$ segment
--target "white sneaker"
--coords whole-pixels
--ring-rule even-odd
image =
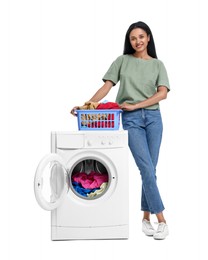
[[[150,221],[149,221],[145,219],[143,219],[142,224],[142,230],[145,234],[145,235],[149,236],[153,236],[156,231],[155,230],[151,224]]]
[[[158,240],[162,240],[166,238],[167,237],[169,233],[168,226],[166,223],[162,222],[160,223],[159,224],[157,230],[154,234],[154,236],[153,234],[154,239]]]

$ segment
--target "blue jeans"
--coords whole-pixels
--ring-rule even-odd
[[[142,182],[141,210],[151,212],[149,213],[156,214],[161,212],[165,209],[160,195],[156,181],[156,167],[158,160],[159,152],[162,136],[162,132],[163,128],[160,110],[139,109],[129,112],[122,112],[122,119],[123,129],[128,131],[129,145],[131,152],[140,171]]]

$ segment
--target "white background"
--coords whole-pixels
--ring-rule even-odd
[[[168,1],[162,0],[136,1],[110,0],[79,0],[75,1],[63,0],[2,0],[0,6],[0,60],[1,64],[0,71],[1,100],[0,104],[1,118],[1,195],[1,227],[0,231],[1,253],[6,255],[0,259],[63,259],[112,259],[129,258],[131,253],[138,258],[167,260],[184,259],[207,259],[206,243],[208,230],[207,218],[207,188],[206,177],[208,173],[207,164],[207,108],[207,37],[205,1],[199,0]],[[164,135],[158,167],[158,182],[166,208],[165,215],[169,225],[170,235],[165,241],[155,241],[141,233],[140,191],[141,182],[139,174],[133,160],[129,154],[130,196],[130,240],[114,241],[78,241],[56,242],[50,241],[50,213],[42,210],[35,201],[33,190],[34,173],[39,160],[50,151],[50,131],[55,130],[77,130],[76,118],[72,117],[69,112],[74,105],[81,105],[90,98],[102,84],[102,77],[114,59],[122,54],[125,34],[130,24],[140,20],[146,22],[153,32],[158,56],[164,63],[168,71],[171,87],[168,99],[161,103],[164,127]],[[118,87],[115,87],[107,97],[108,101],[114,101]]]

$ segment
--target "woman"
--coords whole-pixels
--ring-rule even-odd
[[[159,102],[167,97],[167,94],[170,89],[167,73],[163,63],[157,57],[153,37],[150,29],[144,22],[136,22],[130,26],[126,34],[123,55],[119,56],[112,64],[103,78],[104,84],[89,101],[94,102],[98,102],[106,96],[113,86],[120,82],[119,89],[117,94],[116,101],[124,111],[122,114],[122,122],[124,130],[128,130],[129,142],[129,146],[136,163],[140,171],[142,182],[141,211],[143,211],[142,230],[147,236],[152,236],[156,239],[165,239],[169,232],[167,224],[163,214],[164,206],[158,188],[156,181],[156,168],[162,136],[162,122],[159,107]],[[150,214],[156,214],[158,221],[158,227],[156,231],[151,224],[150,219]],[[72,115],[77,107],[74,107],[71,111]]]

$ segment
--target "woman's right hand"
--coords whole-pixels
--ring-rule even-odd
[[[79,109],[79,106],[74,106],[76,107],[73,107],[70,113],[74,116],[77,116],[76,110]]]

